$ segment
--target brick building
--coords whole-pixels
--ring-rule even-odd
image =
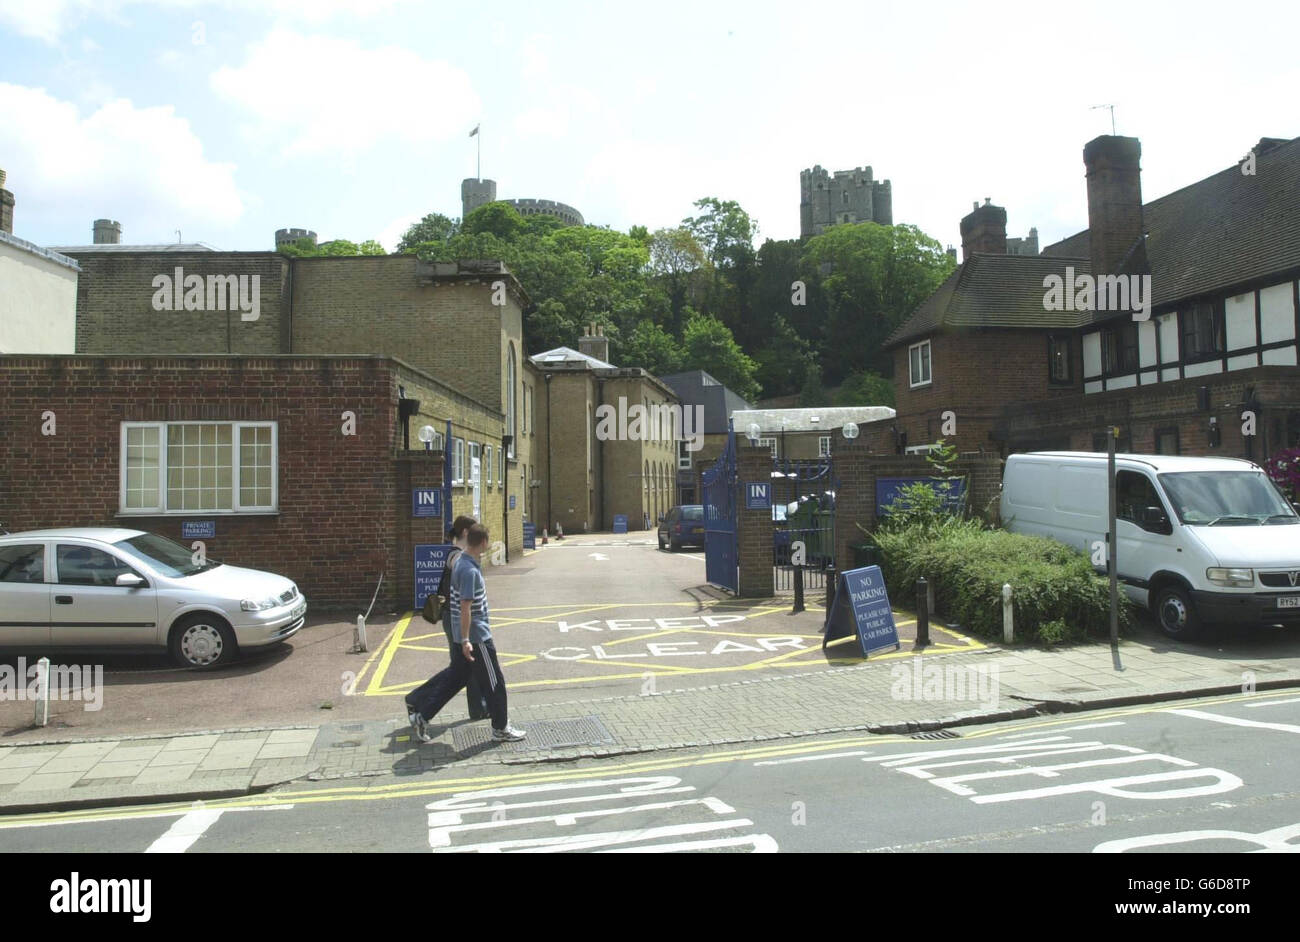
[[[1300,140],[1261,139],[1248,160],[1144,205],[1141,195],[1138,140],[1103,135],[1084,148],[1090,228],[1030,256],[1005,255],[1005,214],[996,206],[977,207],[978,219],[963,223],[963,264],[886,341],[895,356],[897,417],[863,431],[881,452],[924,447],[943,437],[963,451],[1015,451],[1064,448],[1101,450],[1108,424],[1121,427],[1121,449],[1173,454],[1223,454],[1261,459],[1280,448],[1300,445],[1300,372],[1297,368],[1300,307]]]
[[[9,531],[61,526],[125,526],[149,530],[189,544],[181,526],[187,521],[211,521],[215,535],[204,539],[208,556],[278,572],[295,580],[315,607],[365,607],[381,572],[386,575],[380,605],[409,608],[413,598],[412,545],[441,541],[442,519],[412,516],[412,488],[442,486],[442,454],[406,451],[400,403],[402,388],[459,405],[459,428],[499,428],[501,415],[458,394],[424,372],[390,357],[272,356],[67,356],[0,356],[0,437],[6,444],[0,517]]]
[[[673,389],[640,368],[620,368],[608,362],[608,341],[599,328],[591,327],[579,341],[580,350],[562,347],[535,355],[530,360],[540,380],[536,411],[543,437],[535,452],[539,482],[534,502],[539,518],[552,528],[559,522],[566,532],[612,529],[614,515],[626,514],[630,531],[652,525],[675,503],[675,480],[678,445],[672,429],[661,423],[644,422],[638,432],[631,407],[640,406],[647,415],[663,417],[665,407],[681,407]]]
[[[72,353],[75,347],[75,301],[79,267],[74,260],[58,252],[38,246],[13,235],[15,195],[5,187],[7,173],[0,169],[0,353]]]

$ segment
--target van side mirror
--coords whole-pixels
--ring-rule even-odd
[[[1141,517],[1144,528],[1155,532],[1168,533],[1173,532],[1170,522],[1162,507],[1151,506],[1143,509]]]

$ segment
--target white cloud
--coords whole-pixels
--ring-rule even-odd
[[[411,0],[87,0],[86,0],[0,0],[0,25],[7,25],[21,35],[55,44],[65,32],[89,18],[116,19],[128,8],[148,6],[171,10],[179,10],[217,7],[226,11],[271,14],[295,22],[306,22],[313,25],[344,17],[366,19],[385,13]]]
[[[389,252],[394,251],[408,229],[423,218],[421,214],[415,213],[398,217],[387,224],[382,229],[377,240]]]
[[[11,188],[20,196],[15,231],[22,234],[22,208],[68,228],[64,244],[88,241],[90,222],[98,216],[119,219],[132,242],[166,240],[178,225],[197,230],[231,226],[243,214],[243,201],[234,180],[235,165],[212,162],[204,157],[202,144],[186,119],[177,115],[172,107],[138,107],[127,99],[114,99],[85,115],[75,104],[54,98],[43,89],[0,83],[0,152],[4,152]]]
[[[393,46],[366,49],[354,40],[302,35],[279,28],[249,48],[245,63],[238,67],[222,67],[211,76],[211,86],[218,95],[244,109],[258,125],[254,132],[278,143],[282,156],[338,155],[348,159],[392,141],[424,143],[446,140],[469,133],[481,109],[469,75],[445,62],[423,58],[408,49]],[[291,107],[277,89],[292,95]],[[301,94],[304,81],[314,88]]]

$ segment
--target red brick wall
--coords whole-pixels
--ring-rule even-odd
[[[998,450],[990,436],[999,410],[1008,403],[1068,398],[1080,394],[1081,353],[1077,337],[1072,346],[1072,373],[1077,382],[1067,386],[1055,386],[1048,383],[1047,339],[1045,333],[1025,331],[967,331],[931,336],[931,385],[910,389],[907,344],[895,350],[896,424],[907,436],[908,445],[930,444],[943,436],[960,451]],[[944,436],[942,413],[950,410],[955,414],[956,434]]]
[[[387,573],[376,611],[412,605],[410,541],[440,542],[441,521],[410,521],[410,486],[441,484],[441,463],[427,459],[400,472],[396,457],[397,395],[392,362],[374,358],[119,357],[115,358],[0,356],[0,519],[10,531],[66,526],[122,526],[153,531],[180,541],[182,519],[216,520],[216,537],[206,541],[208,555],[237,565],[274,571],[297,581],[313,607],[365,610],[381,570]],[[121,421],[182,420],[269,420],[278,422],[278,515],[231,516],[199,511],[178,516],[118,517]],[[343,411],[356,413],[356,436],[341,435]],[[56,435],[41,435],[42,412],[55,412]]]

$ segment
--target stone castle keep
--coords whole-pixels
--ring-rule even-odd
[[[545,199],[514,199],[504,200],[523,216],[547,214],[557,217],[570,226],[581,226],[585,224],[584,218],[580,212],[567,204]],[[495,180],[467,178],[462,181],[462,219],[466,218],[473,210],[487,203],[497,201]]]
[[[801,171],[800,233],[802,238],[820,234],[829,226],[870,221],[883,225],[892,225],[892,198],[890,180],[874,181],[871,166],[847,171],[837,171],[832,174],[818,165]]]

